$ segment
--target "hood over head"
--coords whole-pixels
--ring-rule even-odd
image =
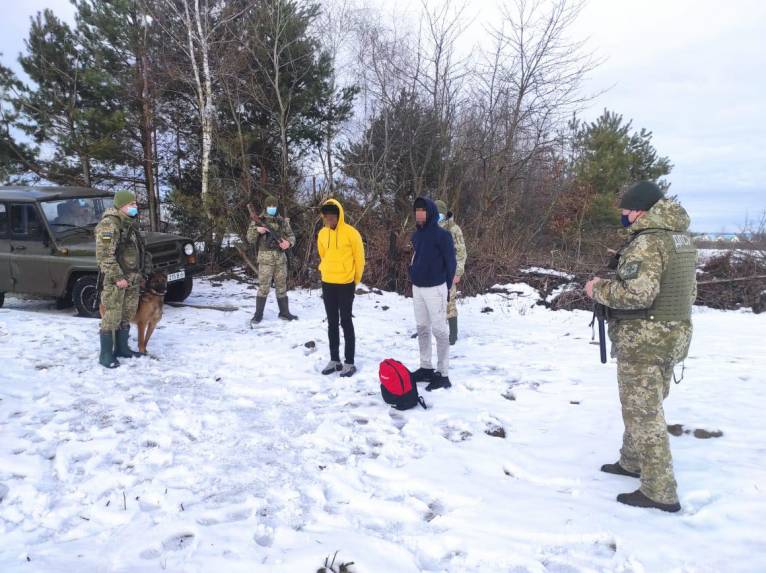
[[[424,197],[418,197],[413,204],[413,211],[417,208],[425,207],[427,215],[426,221],[423,227],[424,229],[433,226],[438,225],[439,212],[435,202],[428,198]]]

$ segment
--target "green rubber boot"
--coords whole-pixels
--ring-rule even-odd
[[[132,358],[142,356],[142,354],[134,351],[129,348],[128,343],[130,329],[129,325],[121,324],[115,332],[115,351],[114,353],[115,357]]]
[[[99,363],[106,368],[112,369],[121,365],[116,358],[113,351],[114,345],[114,331],[99,331],[100,341],[100,350]]]

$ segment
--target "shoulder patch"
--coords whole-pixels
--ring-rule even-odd
[[[111,240],[113,237],[113,233],[110,231],[103,231],[99,235],[102,240]]]
[[[696,248],[693,243],[690,236],[685,234],[671,234],[672,239],[674,248],[676,252],[688,252],[696,250]]]
[[[635,279],[639,274],[641,263],[640,261],[633,261],[626,263],[620,268],[618,273],[623,280],[628,280]]]

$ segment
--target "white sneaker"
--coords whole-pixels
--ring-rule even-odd
[[[342,377],[349,377],[353,375],[356,371],[356,369],[355,365],[351,364],[344,363],[341,370],[340,375]]]
[[[328,375],[337,372],[341,371],[343,368],[342,364],[338,361],[330,360],[325,367],[321,372],[324,375]]]

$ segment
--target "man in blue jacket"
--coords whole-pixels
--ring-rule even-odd
[[[413,299],[420,353],[420,368],[413,373],[413,382],[428,381],[427,391],[451,386],[448,375],[449,359],[449,332],[447,322],[448,294],[454,278],[457,264],[453,240],[450,233],[438,225],[439,214],[436,204],[428,198],[419,197],[414,203],[414,211],[417,228],[412,237],[413,255],[410,267],[410,276],[413,286]],[[432,333],[437,342],[437,370],[432,367]]]

